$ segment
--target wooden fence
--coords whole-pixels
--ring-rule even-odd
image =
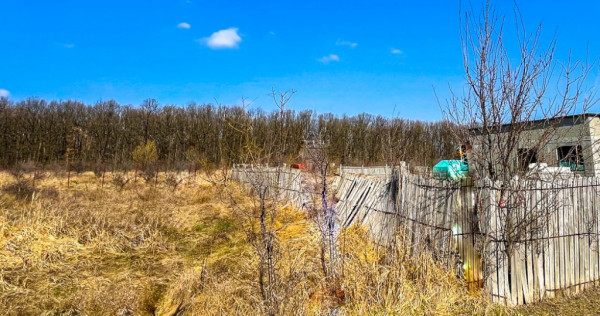
[[[414,251],[430,250],[438,260],[453,267],[465,277],[470,288],[485,287],[493,301],[509,305],[525,304],[568,293],[576,293],[594,284],[600,278],[598,249],[600,238],[598,205],[600,182],[599,178],[577,178],[551,181],[516,181],[505,187],[487,180],[476,183],[455,183],[421,177],[406,173],[397,173],[389,181],[346,174],[336,180],[337,193],[340,199],[337,208],[341,225],[346,226],[358,223],[366,226],[372,237],[384,245],[401,229],[405,240],[409,241]]]
[[[360,175],[378,177],[387,180],[391,178],[393,167],[388,165],[382,166],[372,166],[368,167],[362,166],[348,166],[340,165],[339,170],[340,175],[344,176],[345,175]]]
[[[506,190],[485,182],[480,191],[480,203],[486,214],[481,224],[486,243],[482,253],[486,260],[486,284],[494,301],[514,305],[535,302],[547,297],[552,297],[575,293],[592,286],[599,280],[600,257],[598,256],[600,231],[598,226],[599,218],[598,206],[600,205],[599,194],[600,182],[598,178],[584,177],[549,182],[535,181],[524,181],[511,185],[512,190]]]
[[[394,171],[389,178],[344,173],[336,177],[333,188],[339,200],[336,207],[340,224],[345,227],[358,223],[366,226],[371,236],[380,244],[388,244],[398,231],[403,234],[403,239],[409,243],[413,252],[430,251],[439,262],[446,264],[464,276],[470,288],[485,288],[494,302],[510,305],[527,304],[551,297],[579,292],[596,284],[600,279],[600,211],[600,178],[582,177],[549,181],[535,180],[516,180],[503,186],[488,180],[471,183],[467,180],[457,183],[410,174],[403,169]],[[257,183],[275,188],[274,192],[301,209],[310,199],[302,182],[300,171],[295,169],[236,165],[232,172],[232,178],[255,187]]]
[[[394,211],[394,204],[392,198],[395,189],[392,185],[396,182],[377,178],[369,178],[351,174],[338,177],[334,183],[334,189],[339,200],[336,209],[338,214],[338,218],[342,227],[347,227],[355,223],[359,223],[368,227],[369,232],[379,243],[387,243],[397,228],[397,218]]]
[[[409,241],[414,253],[425,250],[432,251],[438,260],[452,267],[457,266],[464,273],[468,282],[478,284],[482,278],[478,254],[474,252],[470,209],[461,206],[469,204],[471,193],[467,190],[473,187],[418,176],[406,173],[402,174],[396,172],[394,177],[388,181],[352,175],[339,177],[336,182],[336,189],[339,199],[337,210],[341,225],[347,227],[356,223],[366,226],[372,238],[380,244],[387,245],[398,231],[402,227],[405,240]],[[467,270],[462,267],[472,267]]]
[[[231,174],[232,179],[245,184],[251,189],[255,189],[260,187],[269,189],[270,195],[277,194],[279,199],[286,200],[293,204],[297,208],[302,209],[309,199],[303,188],[300,170],[286,167],[274,167],[237,164],[233,166]]]

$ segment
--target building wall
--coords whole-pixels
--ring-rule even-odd
[[[538,152],[538,162],[542,163],[546,163],[550,166],[555,167],[559,166],[557,148],[564,146],[575,146],[579,145],[582,146],[585,171],[582,174],[589,175],[594,174],[594,166],[592,152],[590,145],[589,123],[586,119],[584,123],[571,126],[564,126],[558,127],[550,137],[543,134],[551,132],[551,130],[545,129],[539,129],[526,132],[522,134],[521,146],[526,149],[528,145],[536,144],[541,141],[542,145]]]
[[[593,163],[594,176],[600,176],[600,118],[598,117],[588,118],[589,122],[589,131],[590,135],[589,139],[590,143],[591,159],[589,160]]]
[[[543,128],[529,130],[522,132],[518,147],[530,149],[538,147],[537,152],[538,163],[545,163],[552,167],[559,167],[557,149],[563,146],[581,146],[585,171],[576,173],[588,176],[596,175],[600,176],[600,118],[596,117],[587,117],[584,122],[572,125],[564,126],[560,126],[553,129]],[[474,143],[473,154],[477,156],[477,151],[481,149],[482,136],[476,136]],[[515,167],[518,163],[516,154],[519,148],[515,149],[515,156],[511,160]],[[495,140],[498,137],[508,137],[506,133],[501,133],[493,136]],[[501,139],[500,143],[504,143]]]

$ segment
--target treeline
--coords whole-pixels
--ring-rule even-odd
[[[452,125],[446,122],[431,123],[401,119],[392,119],[366,114],[339,117],[332,114],[318,114],[309,110],[298,112],[289,110],[267,113],[260,110],[246,110],[240,107],[233,107],[191,104],[185,107],[173,106],[159,106],[156,100],[148,99],[139,106],[121,105],[114,101],[105,101],[90,105],[75,101],[47,101],[34,98],[15,102],[0,97],[0,164],[5,168],[21,162],[34,162],[42,165],[65,162],[68,158],[70,163],[88,166],[100,164],[122,167],[132,166],[132,154],[135,148],[150,141],[155,141],[159,162],[166,168],[184,168],[193,160],[200,160],[215,165],[229,164],[242,161],[250,138],[257,147],[280,153],[293,162],[297,158],[305,140],[318,138],[328,145],[330,155],[335,162],[345,164],[376,164],[406,161],[414,165],[431,165],[441,158],[452,157],[454,150],[454,141],[452,137]]]

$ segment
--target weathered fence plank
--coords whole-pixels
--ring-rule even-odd
[[[411,243],[413,251],[418,252],[424,246],[433,251],[439,260],[462,270],[469,286],[480,286],[484,279],[493,301],[510,305],[536,302],[546,297],[555,297],[557,293],[576,293],[594,284],[600,277],[600,257],[598,250],[600,243],[599,225],[600,219],[598,189],[600,182],[599,178],[575,178],[553,181],[531,180],[511,183],[512,190],[505,189],[503,194],[499,185],[486,180],[473,185],[459,186],[448,182],[426,178],[406,173],[400,173],[395,180],[396,184],[395,200],[386,195],[392,195],[388,185],[369,185],[365,182],[378,183],[385,180],[346,174],[342,176],[340,192],[354,188],[352,195],[346,195],[338,206],[341,221],[347,226],[357,223],[356,218],[348,218],[347,214],[360,213],[359,222],[367,223],[373,237],[385,244],[398,228],[404,227],[405,240]],[[508,243],[505,228],[509,219],[513,221],[526,221],[525,231]],[[364,203],[361,194],[376,195],[377,199]]]
[[[288,201],[298,208],[303,208],[309,199],[304,191],[299,170],[285,167],[270,167],[264,166],[240,165],[233,166],[231,173],[231,178],[246,185],[251,189],[256,189],[257,186],[261,186],[268,187],[271,193],[275,198]]]
[[[485,286],[489,291],[492,301],[508,305],[515,305],[535,302],[547,297],[554,297],[558,294],[577,293],[597,283],[600,278],[600,245],[599,178],[573,178],[553,181],[531,180],[514,180],[507,189],[486,179],[473,184],[442,181],[398,171],[383,170],[390,177],[366,176],[346,171],[352,168],[344,167],[344,172],[334,180],[334,190],[339,200],[336,207],[340,225],[347,227],[354,224],[364,225],[376,241],[384,245],[392,241],[399,229],[403,229],[403,239],[410,244],[412,253],[416,254],[425,249],[433,253],[437,260],[463,273],[470,288]],[[250,182],[257,172],[263,173],[264,182],[277,188],[281,196],[300,208],[309,200],[302,186],[300,171],[288,169],[269,169],[265,167],[237,166],[232,172],[233,178],[242,182]],[[514,235],[507,231],[508,223],[521,225],[521,233]],[[369,168],[359,167],[362,174]]]

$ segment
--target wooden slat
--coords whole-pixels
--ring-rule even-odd
[[[598,240],[600,237],[600,231],[598,228],[600,223],[598,216],[598,207],[596,190],[598,183],[598,178],[593,178],[592,184],[595,187],[589,188],[592,198],[592,203],[590,215],[591,216],[590,220],[593,222],[592,229],[592,233],[595,233],[599,237],[590,236],[591,240],[591,247],[590,251],[592,255],[592,280],[597,281],[600,275],[600,271],[598,271],[600,264],[599,265],[600,256],[597,254],[600,250]]]
[[[551,288],[551,297],[555,297],[557,293],[556,290],[561,288],[560,272],[562,267],[562,257],[563,255],[561,251],[562,238],[551,238],[552,256],[550,266],[553,273],[551,277],[552,281]],[[550,183],[551,191],[548,192],[547,203],[548,210],[551,210],[551,226],[552,230],[550,236],[560,236],[562,232],[559,229],[559,223],[561,223],[561,215],[560,208],[558,204],[558,196],[554,183]]]
[[[515,196],[506,196],[502,204],[519,205],[513,215],[518,219],[530,214],[534,218],[530,231],[517,242],[509,263],[504,248],[504,242],[487,241],[486,282],[494,302],[505,302],[509,305],[535,302],[547,297],[552,297],[561,291],[577,293],[599,278],[600,258],[598,254],[600,217],[598,206],[597,186],[600,182],[595,178],[580,178],[553,182],[530,181],[518,184],[523,188],[519,198]],[[437,252],[442,260],[451,259],[451,249],[457,249],[461,260],[466,264],[465,276],[471,285],[482,277],[482,267],[478,252],[473,247],[474,241],[472,233],[474,205],[478,203],[479,229],[490,236],[500,235],[504,226],[504,209],[499,209],[498,189],[486,189],[485,182],[478,182],[475,187],[465,187],[455,190],[449,183],[401,173],[398,177],[400,191],[396,193],[397,201],[391,201],[386,196],[386,181],[357,177],[351,181],[343,179],[339,182],[340,194],[339,215],[349,224],[356,221],[364,223],[376,239],[386,241],[400,222],[405,223],[406,237],[415,251],[420,251],[413,246],[427,244],[431,250]],[[459,235],[453,237],[449,229],[455,226],[459,228]],[[547,211],[547,216],[534,217]],[[510,264],[511,280],[508,272]]]

